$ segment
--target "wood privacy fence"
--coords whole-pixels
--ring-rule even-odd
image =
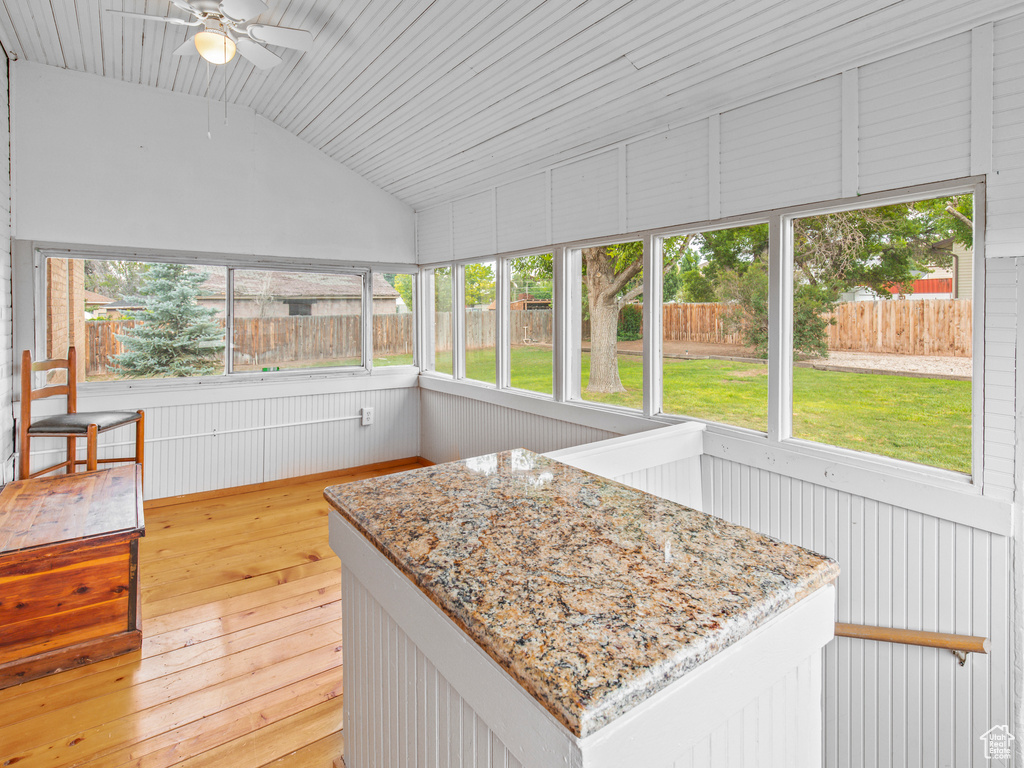
[[[856,301],[837,305],[833,313],[834,322],[828,329],[829,350],[968,357],[972,354],[972,301],[964,299]],[[312,317],[249,318],[235,320],[235,361],[250,364],[274,364],[288,361],[354,358],[360,355],[359,315]],[[663,308],[664,340],[683,341],[735,345],[743,344],[740,335],[725,331],[726,304],[717,303],[668,304]],[[136,321],[120,320],[85,323],[86,375],[107,374],[107,359],[125,350],[116,336],[134,325]],[[374,356],[412,355],[413,340],[412,314],[377,315],[373,319]],[[551,344],[553,336],[552,310],[512,310],[511,315],[511,344]],[[495,311],[470,310],[466,318],[467,348],[474,349],[495,346]],[[451,349],[451,313],[435,313],[435,341],[440,352]]]
[[[358,358],[361,354],[360,319],[358,315],[258,318],[235,318],[234,350],[236,363],[270,365],[291,361],[308,361]],[[138,321],[117,320],[85,323],[86,375],[100,375],[108,373],[108,362],[110,357],[126,350],[116,335],[125,333]],[[411,355],[413,346],[413,322],[411,313],[378,315],[373,318],[373,347],[375,356]]]
[[[972,301],[968,299],[923,299],[919,300],[888,300],[865,302],[850,302],[837,305],[833,314],[834,322],[828,329],[829,350],[856,351],[902,354],[970,357],[972,353]]]

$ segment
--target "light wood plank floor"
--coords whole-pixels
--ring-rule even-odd
[[[315,768],[339,765],[344,742],[341,727],[342,670],[340,604],[340,564],[327,544],[327,505],[322,496],[324,486],[422,466],[416,459],[392,467],[200,501],[146,510],[146,535],[140,549],[144,639],[141,651],[30,682],[0,692],[0,766],[16,768],[210,766],[229,768]]]

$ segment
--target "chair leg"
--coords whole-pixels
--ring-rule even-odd
[[[19,450],[19,479],[28,479],[30,474],[30,438],[25,425],[20,425]]]
[[[97,424],[89,424],[87,434],[87,471],[94,471],[98,468],[97,455]]]
[[[69,437],[66,439],[67,445],[67,460],[65,472],[69,474],[77,472],[77,442],[75,437]],[[56,465],[58,469],[60,465]]]

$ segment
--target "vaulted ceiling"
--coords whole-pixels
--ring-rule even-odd
[[[185,14],[165,0],[0,0],[0,39],[9,56],[247,106],[414,207],[421,208],[646,132],[682,123],[855,66],[885,54],[968,29],[977,23],[1024,10],[1021,0],[555,0],[271,0],[260,22],[309,30],[315,39],[308,53],[274,48],[284,61],[274,69],[258,70],[241,58],[211,70],[198,58],[171,55],[195,30],[107,13],[107,8],[183,18]]]

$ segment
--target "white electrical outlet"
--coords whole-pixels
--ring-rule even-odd
[[[364,426],[368,426],[374,423],[374,407],[363,407],[361,410],[361,424]]]

